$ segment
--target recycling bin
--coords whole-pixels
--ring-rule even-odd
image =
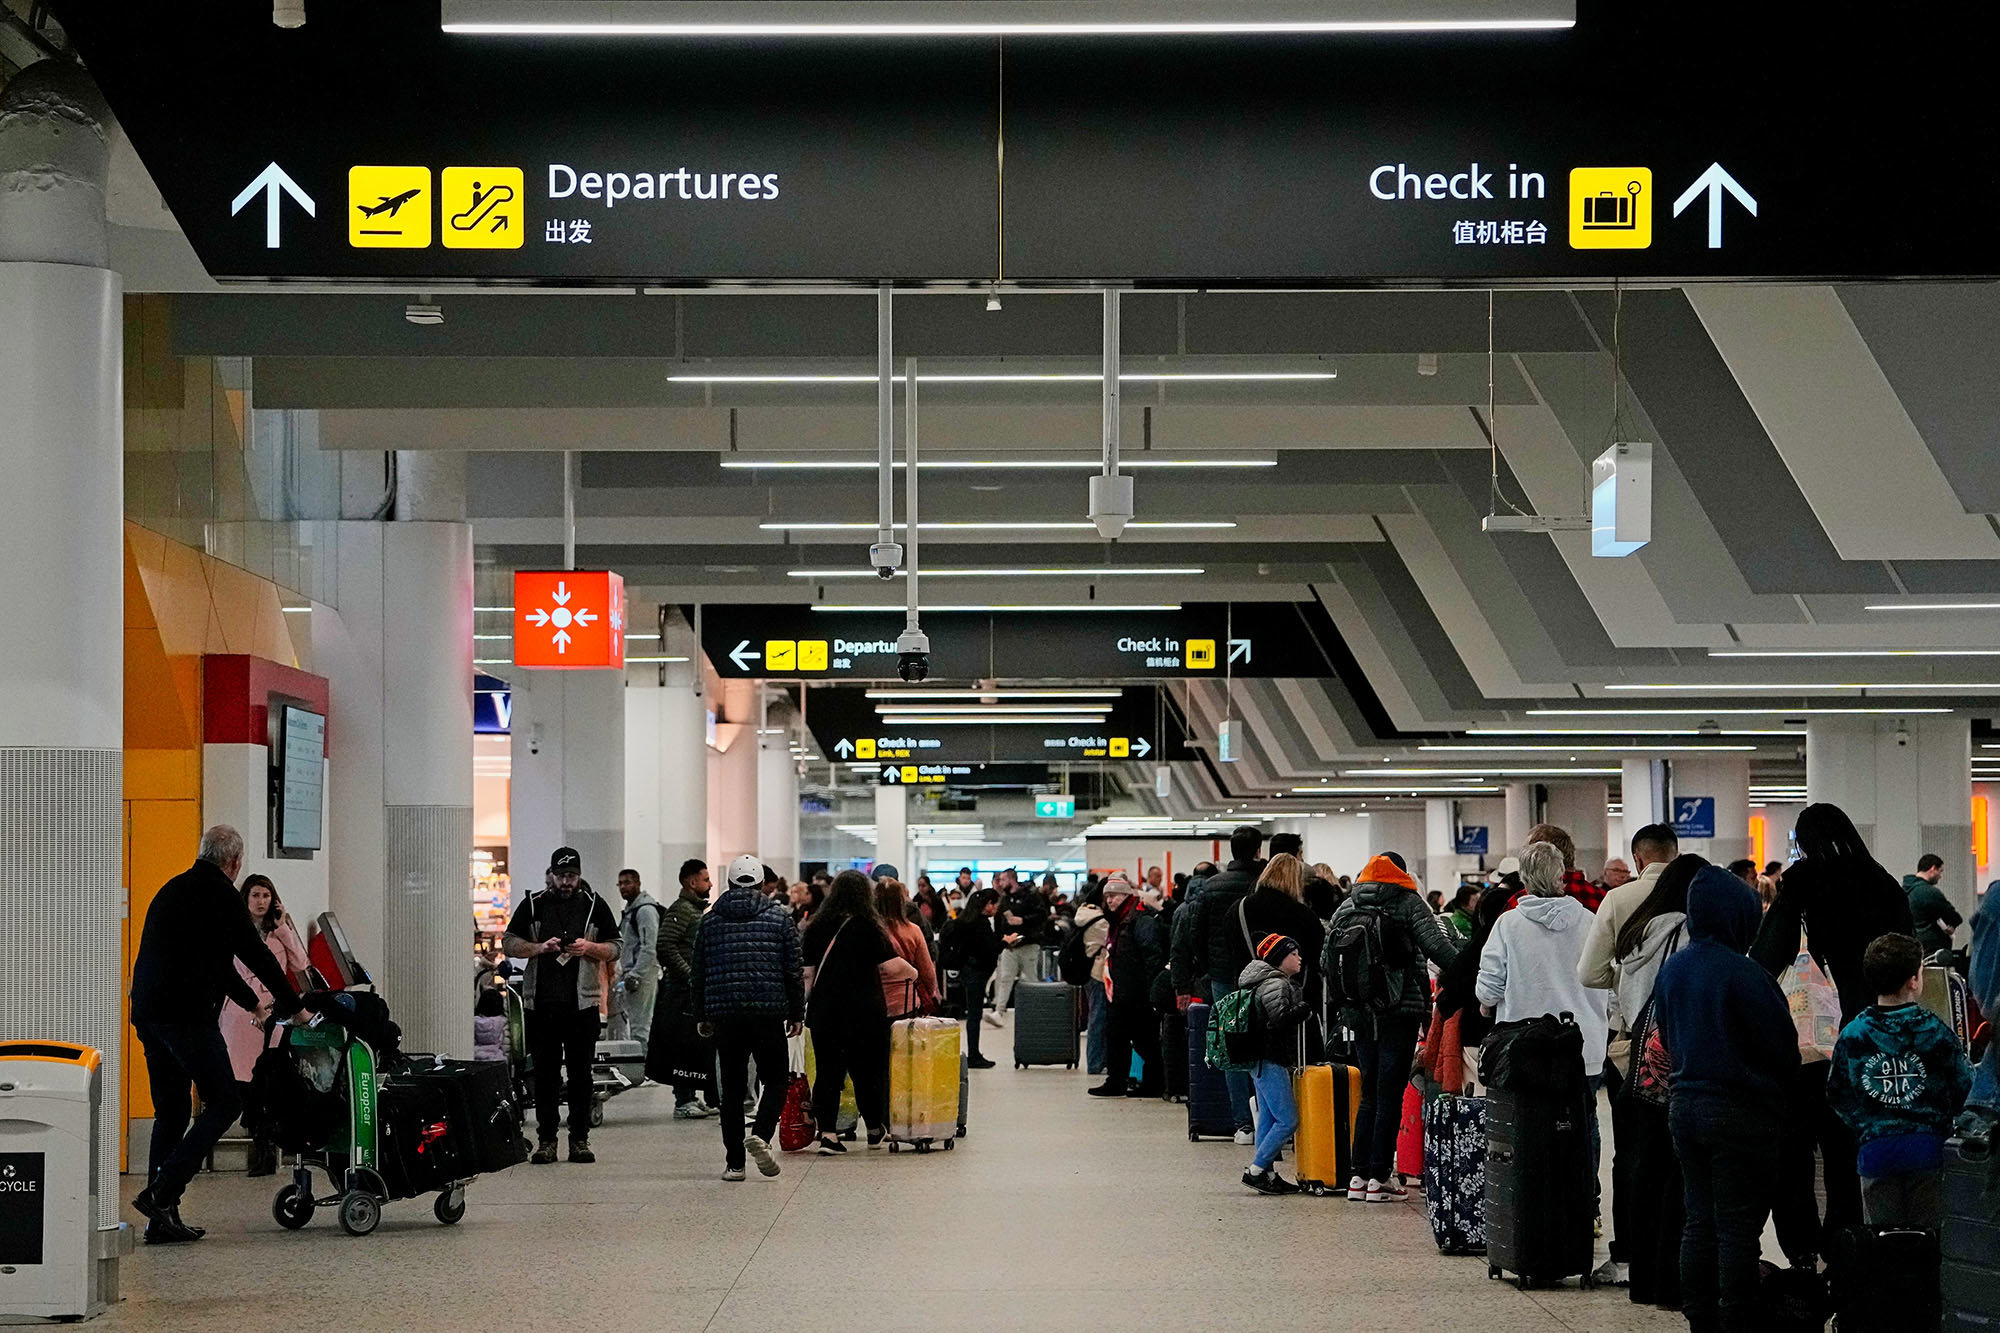
[[[117,1256],[130,1250],[131,1232],[124,1225],[98,1230],[100,1052],[92,1047],[57,1041],[0,1040],[0,1321],[85,1318],[101,1312],[116,1295]]]

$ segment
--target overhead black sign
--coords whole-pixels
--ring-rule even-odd
[[[1174,709],[1161,707],[1156,688],[1126,688],[1114,699],[1095,701],[1109,712],[1082,711],[1046,723],[1016,714],[1004,725],[980,724],[978,717],[946,713],[942,703],[936,713],[908,712],[924,695],[915,689],[900,698],[871,699],[863,688],[813,689],[806,710],[808,725],[823,754],[835,760],[884,765],[884,780],[907,785],[971,785],[980,775],[969,770],[979,765],[1145,760],[1154,763],[1193,757]],[[955,701],[957,707],[972,708],[978,701]]]
[[[254,2],[207,6],[195,25],[177,7],[129,0],[52,0],[204,264],[216,276],[594,282],[914,279],[1181,282],[1557,281],[1609,277],[1991,276],[2000,267],[1983,227],[2000,202],[1984,59],[1992,38],[1976,7],[1914,24],[1809,22],[1784,6],[1739,8],[1721,25],[1703,7],[1581,2],[1574,30],[1532,34],[1014,39],[994,40],[527,39],[442,33],[435,2],[370,0],[314,5],[306,27],[283,31]],[[188,77],[223,60],[227,76]]]
[[[1178,611],[1081,613],[925,613],[921,622],[932,643],[929,680],[1219,678],[1224,676],[1323,677],[1334,673],[1304,619],[1311,603],[1186,603]],[[721,676],[841,681],[897,680],[896,641],[905,624],[904,614],[816,612],[802,606],[704,606],[701,621],[703,650]]]

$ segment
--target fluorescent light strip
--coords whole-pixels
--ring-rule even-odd
[[[1690,737],[1711,736],[1800,736],[1804,733],[1795,728],[1753,729],[1706,731],[1694,728],[1652,728],[1603,727],[1599,728],[1468,728],[1465,734],[1472,736],[1531,736],[1544,737],[1609,735]]]
[[[1673,683],[1609,684],[1602,687],[1609,692],[1724,691],[1732,693],[1771,692],[1806,694],[1851,690],[1856,691],[1988,693],[2000,692],[2000,682],[1969,683],[1905,682],[1862,682],[1858,683],[1792,682],[1769,684],[1735,683]],[[1887,712],[1911,711],[1891,709]]]
[[[1087,521],[947,521],[919,521],[919,531],[1095,531],[1095,525]],[[758,524],[761,531],[880,531],[877,523],[861,521],[766,522]],[[1150,521],[1136,520],[1126,525],[1126,530],[1214,530],[1233,529],[1238,525],[1233,521]],[[906,522],[892,524],[894,531],[906,530]]]
[[[663,663],[670,664],[690,662],[690,658],[686,656],[628,656],[625,660],[626,665]]]
[[[1541,708],[1525,710],[1528,716],[1603,717],[1624,716],[1679,716],[1702,717],[1737,716],[1893,715],[1914,714],[1940,714],[1952,711],[1942,707],[1916,707],[1908,708],[1862,707],[1732,708],[1672,708],[1582,709]]]
[[[312,610],[311,605],[305,606],[287,606],[280,608],[284,614],[310,614]]]
[[[1198,382],[1302,382],[1335,380],[1339,372],[1327,371],[1209,372],[1119,372],[1119,383]],[[700,384],[791,385],[821,384],[878,385],[880,377],[870,374],[774,374],[669,375],[668,383]],[[1046,372],[948,373],[919,373],[918,383],[968,384],[973,383],[1102,383],[1103,375],[1098,372]],[[893,375],[893,382],[904,383],[904,375]]]
[[[1180,611],[1181,603],[1136,604],[1085,603],[1068,604],[992,604],[928,605],[920,608],[920,613],[996,613],[1019,612],[1151,612]],[[814,604],[810,610],[821,613],[902,613],[907,609],[899,604]]]
[[[1151,568],[1129,567],[1027,568],[927,568],[920,569],[921,578],[1048,577],[1096,578],[1105,576],[1162,577],[1204,576],[1206,569],[1198,567],[1169,567]],[[879,579],[879,572],[873,569],[850,568],[834,570],[787,570],[788,577],[817,580],[838,579]],[[893,576],[906,577],[907,569],[896,569]]]
[[[656,633],[640,634],[627,633],[624,637],[627,642],[654,641],[659,641],[662,636]]]
[[[512,634],[473,634],[472,639],[476,642],[484,642],[495,641],[502,642],[511,641]]]
[[[1386,767],[1377,769],[1344,770],[1341,776],[1350,778],[1383,777],[1461,776],[1477,778],[1513,777],[1526,778],[1553,776],[1616,775],[1623,771],[1618,767],[1562,767],[1527,769],[1513,769],[1502,767],[1472,768],[1416,767],[1395,768]]]
[[[867,691],[865,697],[872,699],[900,700],[904,702],[955,699],[1097,699],[1122,697],[1123,691],[1119,689],[1090,690],[1086,689],[1006,689],[984,690],[881,689]]]
[[[474,611],[478,613],[513,613],[515,608],[511,606],[474,606]]]
[[[504,665],[511,664],[512,658],[496,658],[482,659],[474,658],[472,664],[476,666],[483,665]]]
[[[1100,458],[1034,459],[1008,459],[924,459],[919,462],[919,471],[1063,470],[1094,471],[1104,466]],[[720,465],[724,470],[804,470],[877,471],[881,465],[874,459],[789,459],[767,460],[738,457],[721,460]],[[1122,458],[1120,469],[1243,469],[1276,467],[1276,458]],[[898,471],[907,465],[900,460],[891,465]]]
[[[1374,796],[1392,797],[1418,794],[1437,795],[1490,794],[1502,790],[1498,785],[1490,784],[1454,785],[1419,784],[1403,786],[1298,786],[1291,789],[1294,794],[1351,797]]]
[[[1707,655],[1712,658],[1873,658],[1896,657],[1983,657],[2000,656],[2000,648],[1891,648],[1882,649],[1709,649]]]
[[[1035,717],[974,717],[939,715],[913,715],[884,720],[906,725],[951,726],[963,725],[990,726],[1022,725],[1103,726],[1105,717],[1093,715],[1055,715]]]
[[[834,38],[1062,36],[1156,36],[1376,33],[1517,32],[1563,30],[1575,26],[1572,20],[1548,19],[1398,20],[1119,22],[1035,22],[765,23],[509,21],[454,21],[441,23],[443,33],[480,37],[533,36],[537,37]]]
[[[1978,611],[2000,610],[2000,602],[1975,602],[1971,603],[1913,603],[1891,604],[1868,604],[1864,609],[1870,612],[1891,612],[1906,611],[1929,612]]]
[[[1658,752],[1753,752],[1758,747],[1749,744],[1695,745],[1665,744],[1616,745],[1598,744],[1556,746],[1552,745],[1461,745],[1428,743],[1417,746],[1420,751],[1471,754],[1484,753],[1624,753],[1633,751]]]
[[[1113,704],[1053,703],[1046,705],[1000,705],[988,706],[928,705],[920,704],[894,705],[878,704],[875,711],[882,718],[897,718],[915,714],[933,716],[1047,716],[1055,714],[1110,713]]]

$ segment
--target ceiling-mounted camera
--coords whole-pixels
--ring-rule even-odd
[[[930,651],[930,642],[927,635],[920,629],[912,627],[906,629],[900,634],[896,644],[899,678],[908,683],[924,682],[928,675],[928,659]]]

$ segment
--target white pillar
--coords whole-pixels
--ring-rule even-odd
[[[1433,798],[1425,802],[1425,856],[1423,866],[1424,891],[1443,890],[1448,898],[1456,886],[1458,866],[1456,843],[1456,819],[1453,801],[1445,798]]]
[[[706,791],[709,859],[716,869],[715,882],[721,885],[728,862],[739,855],[758,853],[757,800],[757,754],[753,723],[720,723],[717,729],[717,746],[708,756]]]
[[[1976,899],[1971,853],[1970,719],[1959,715],[1920,715],[1908,717],[1827,717],[1807,721],[1807,778],[1809,801],[1838,804],[1849,816],[1877,859],[1897,878],[1913,872],[1919,855],[1935,851],[1946,862],[1939,888],[1968,916]]]
[[[905,882],[913,882],[917,873],[908,831],[908,806],[907,789],[900,785],[888,785],[875,788],[876,861],[893,863],[906,878]]]
[[[670,872],[662,863],[661,843],[663,754],[663,694],[652,671],[634,668],[625,691],[625,844],[621,862],[639,873],[642,885],[655,896]]]
[[[625,858],[625,685],[623,672],[608,670],[552,671],[516,670],[513,683],[511,819],[510,860],[515,897],[540,884],[551,853],[559,846],[570,846],[580,853],[584,877],[606,902],[618,906],[614,880]]]
[[[1526,842],[1526,835],[1535,822],[1532,784],[1524,782],[1511,782],[1504,786],[1504,828],[1495,831],[1501,842],[1496,851],[1497,856],[1518,853]]]
[[[1609,854],[1625,858],[1631,866],[1631,844],[1639,830],[1651,824],[1667,822],[1662,768],[1652,759],[1627,759],[1622,761],[1621,780],[1621,813],[1617,842]],[[1744,790],[1747,801],[1747,764],[1745,764],[1746,784]]]
[[[81,70],[53,60],[17,74],[0,106],[0,235],[0,541],[0,606],[12,631],[0,637],[0,830],[7,844],[0,871],[0,1036],[81,1042],[101,1052],[97,1226],[118,1227],[123,1024],[121,933],[143,923],[125,921],[127,898],[122,882],[123,621],[122,281],[104,265],[103,193],[109,113]],[[117,1300],[117,1261],[100,1264],[93,1279],[97,1300]]]
[[[464,521],[382,522],[344,522],[338,526],[338,612],[316,607],[312,616],[314,663],[330,682],[327,849],[329,901],[362,962],[394,1009],[408,1049],[463,1056],[471,1054],[470,861],[473,842],[472,705],[472,538]]]
[[[670,891],[677,891],[676,877],[680,864],[688,859],[709,860],[708,829],[708,758],[706,701],[698,689],[699,677],[692,664],[669,664],[668,682],[660,691],[660,745],[661,751],[659,836],[663,883]],[[712,877],[720,883],[720,873]]]
[[[1674,803],[1698,797],[1713,797],[1715,804],[1714,838],[1682,838],[1680,851],[1700,855],[1714,864],[1724,866],[1750,855],[1748,790],[1750,761],[1740,758],[1717,756],[1699,758],[1685,757],[1674,760],[1671,766],[1671,796]]]
[[[1576,849],[1576,868],[1590,878],[1599,875],[1608,856],[1606,844],[1607,829],[1608,785],[1602,781],[1578,781],[1549,785],[1545,821],[1568,830]]]
[[[799,866],[799,785],[796,761],[791,756],[787,735],[760,735],[758,739],[757,807],[758,827],[758,853],[761,859],[789,882],[797,878]]]

